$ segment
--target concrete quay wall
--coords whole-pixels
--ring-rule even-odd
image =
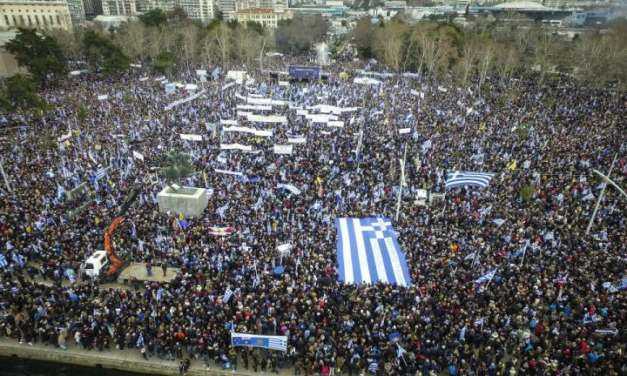
[[[10,339],[0,338],[0,356],[69,364],[88,367],[100,367],[106,369],[112,369],[130,372],[143,373],[151,375],[178,376],[178,361],[165,361],[154,357],[148,360],[143,359],[137,351],[106,351],[100,352],[96,350],[88,351],[76,348],[71,348],[64,350],[49,346],[20,344],[16,341]],[[186,375],[191,376],[219,376],[226,375],[235,376],[249,376],[256,375],[252,372],[224,370],[213,368],[208,368],[198,362],[194,362]]]

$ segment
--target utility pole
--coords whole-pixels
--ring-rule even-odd
[[[607,185],[607,181],[602,189],[598,199],[595,206],[593,213],[586,230],[586,235],[588,235],[594,222],[598,209],[602,200],[604,196]],[[613,160],[610,168],[606,178],[607,178],[608,181],[611,174],[617,159],[618,153],[616,153]]]
[[[403,188],[405,184],[405,167],[407,147],[407,143],[405,143],[404,148],[403,158],[399,160],[400,164],[400,169],[401,169],[400,173],[399,190],[397,200],[397,204],[395,217],[395,221],[398,221],[399,216],[400,212],[402,198]]]

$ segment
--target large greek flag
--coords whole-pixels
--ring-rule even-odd
[[[490,181],[495,174],[493,173],[472,172],[454,171],[447,174],[446,185],[446,189],[449,189],[461,186],[477,186],[483,188],[487,187],[489,185]]]
[[[403,286],[412,285],[405,256],[398,243],[396,234],[388,218],[374,218],[336,218],[336,226],[338,234],[337,241],[337,254],[339,274],[339,280],[345,283],[354,284],[383,282]]]
[[[231,332],[231,342],[232,346],[256,347],[282,351],[287,351],[287,336],[259,335]]]

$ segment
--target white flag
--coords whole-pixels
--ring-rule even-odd
[[[142,161],[144,160],[144,156],[140,153],[136,151],[133,151],[133,157]]]

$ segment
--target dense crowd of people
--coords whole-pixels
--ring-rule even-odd
[[[625,352],[625,200],[609,185],[588,235],[585,231],[603,185],[592,169],[609,172],[615,181],[623,184],[627,169],[625,137],[626,93],[588,89],[563,78],[541,82],[531,76],[509,81],[493,79],[482,88],[448,85],[413,76],[378,77],[380,84],[360,85],[333,69],[327,82],[280,82],[250,71],[254,82],[228,87],[224,77],[199,84],[205,95],[166,111],[165,106],[190,94],[180,88],[171,95],[152,77],[136,72],[112,79],[86,74],[42,92],[53,109],[40,120],[21,114],[4,114],[0,120],[1,156],[5,173],[0,189],[0,312],[0,335],[28,344],[42,343],[65,348],[71,342],[85,349],[135,349],[144,356],[179,361],[188,357],[222,365],[268,372],[289,368],[296,374],[457,375],[576,374],[618,375],[626,373]],[[338,282],[335,217],[391,217],[413,281],[409,288],[389,284],[349,285]],[[170,283],[149,282],[138,288],[100,286],[97,281],[79,278],[81,262],[103,246],[103,233],[133,188],[141,189],[114,241],[124,260],[181,268]],[[185,218],[183,227],[179,213],[160,213],[155,196],[166,184],[159,171],[169,150],[189,154],[195,169],[180,185],[209,188],[209,205],[201,218]],[[236,105],[249,95],[290,102],[267,112],[287,116],[288,124],[256,125],[237,115]],[[230,329],[243,333],[287,335],[287,353],[230,346]],[[343,129],[310,123],[296,110],[319,104],[358,108],[341,115]],[[495,173],[487,188],[467,187],[445,189],[447,172],[474,171]],[[257,137],[248,133],[223,132],[222,119],[258,129],[273,129],[273,137]],[[274,154],[273,147],[296,135],[306,137],[306,143],[294,145],[292,155]],[[407,160],[399,217],[395,219],[403,154]],[[70,200],[67,192],[84,182],[90,193]],[[253,152],[219,149],[225,143],[251,145]],[[212,236],[209,227],[233,227],[233,235]],[[183,141],[178,134],[201,134],[203,141]],[[419,188],[432,193],[425,204],[416,199]],[[277,245],[291,243],[291,253],[279,255]],[[276,187],[282,183],[298,187],[300,194]],[[180,82],[196,82],[192,74],[180,74]],[[94,182],[96,172],[107,167],[105,176]],[[242,173],[238,175],[216,173],[216,169]],[[480,279],[495,269],[492,279]]]

